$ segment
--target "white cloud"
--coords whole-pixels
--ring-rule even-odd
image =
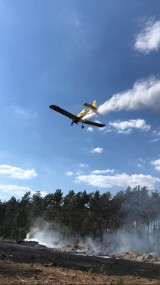
[[[154,167],[155,165],[155,170],[160,171],[160,159],[156,160],[154,160],[150,162]]]
[[[118,133],[126,134],[130,134],[131,133],[133,129],[138,129],[142,131],[149,131],[150,129],[150,125],[147,125],[145,121],[146,120],[140,119],[132,119],[134,120],[124,121],[120,121],[120,120],[112,122],[109,122],[109,126],[110,126],[115,129],[116,129]]]
[[[157,51],[160,47],[160,21],[155,21],[152,19],[150,19],[150,20],[146,22],[144,27],[138,35],[137,35],[134,47],[137,50],[143,53],[147,54],[154,50],[156,50]]]
[[[30,192],[31,194],[32,195],[36,193],[36,191],[33,191],[33,189],[29,187],[14,185],[10,184],[6,185],[1,184],[3,185],[0,185],[0,190],[2,195],[3,192],[3,194],[8,193],[10,197],[11,196],[17,196],[22,197],[26,192]],[[48,195],[47,194],[47,192],[44,191],[40,192],[42,196]],[[5,196],[4,194],[3,196]]]
[[[30,118],[31,116],[31,114],[26,110],[19,107],[18,106],[15,110],[16,113],[21,116],[26,118]]]
[[[89,132],[93,132],[93,127],[88,127],[87,130]]]
[[[149,140],[152,142],[156,142],[160,140],[160,130],[154,130],[152,133],[153,139]]]
[[[9,193],[13,196],[16,195],[21,196],[25,194],[27,192],[31,192],[32,194],[35,193],[31,188],[27,187],[20,186],[16,185],[0,185],[0,191],[1,191],[5,193]]]
[[[65,172],[65,175],[68,176],[72,176],[73,174],[73,172],[72,171],[69,171]]]
[[[16,116],[21,117],[23,119],[32,119],[37,117],[37,113],[36,112],[32,110],[32,111],[25,108],[23,108],[20,106],[14,104],[9,106],[11,113],[12,111],[15,115],[16,113]]]
[[[80,163],[79,166],[80,168],[84,168],[88,167],[88,164]]]
[[[134,84],[133,88],[123,92],[114,95],[108,100],[104,103],[98,107],[97,114],[102,116],[106,115],[110,112],[115,112],[123,110],[130,111],[134,111],[138,110],[147,109],[160,110],[160,80],[154,77],[149,77],[148,79],[140,81],[138,81]]]
[[[125,173],[121,174],[118,174],[114,176],[97,175],[93,174],[87,175],[83,175],[77,176],[75,182],[82,182],[95,187],[104,188],[121,187],[125,187],[129,186],[134,187],[138,185],[141,186],[146,186],[151,190],[155,189],[155,184],[158,182],[160,182],[160,178],[154,177],[150,175],[137,174],[129,175]]]
[[[79,171],[76,171],[75,175],[78,176],[83,174],[84,172],[81,170],[77,170]]]
[[[94,174],[101,174],[110,173],[114,173],[115,170],[113,169],[107,169],[105,170],[95,170],[91,172]]]
[[[10,177],[11,178],[24,180],[25,179],[31,179],[37,176],[37,174],[35,170],[33,169],[27,169],[25,170],[18,167],[15,167],[7,165],[0,165],[0,175],[6,175]]]
[[[146,162],[144,159],[140,158],[138,160],[137,167],[141,168],[145,166],[144,165]]]
[[[102,153],[103,152],[103,148],[98,147],[93,149],[92,148],[91,153],[95,154],[96,153]]]

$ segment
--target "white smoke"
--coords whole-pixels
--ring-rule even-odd
[[[120,230],[107,236],[105,241],[106,243],[106,251],[110,254],[115,254],[133,251],[134,252],[142,254],[143,253],[156,252],[158,255],[159,243],[156,242],[155,237],[151,234],[145,232],[138,233],[138,231],[134,231],[130,232],[126,230]]]
[[[150,77],[149,79],[142,81],[136,82],[133,87],[133,88],[126,91],[125,92],[114,95],[113,96],[110,100],[106,101],[104,104],[100,105],[97,111],[98,115],[105,115],[109,113],[110,112],[124,110],[129,111],[133,111],[145,109],[160,110],[160,80],[159,80],[154,77]]]
[[[160,111],[160,79],[158,79],[154,77],[149,77],[149,78],[145,80],[137,81],[133,86],[133,88],[123,92],[114,95],[108,100],[102,104],[98,107],[97,111],[93,111],[84,117],[85,120],[91,119],[96,116],[104,116],[111,112],[117,112],[122,110],[129,111],[136,111],[144,109],[147,109]]]
[[[159,255],[159,237],[157,240],[154,235],[148,232],[143,229],[139,232],[133,229],[130,232],[127,228],[125,229],[119,230],[115,232],[110,233],[106,233],[101,240],[97,239],[93,239],[90,237],[84,237],[79,239],[79,243],[82,249],[76,251],[79,253],[85,253],[90,255],[94,254],[98,255],[102,253],[109,255],[117,254],[131,251],[137,253],[146,253],[153,252]],[[25,240],[28,241],[35,241],[42,245],[44,245],[50,248],[61,249],[67,246],[71,245],[75,243],[74,237],[69,238],[65,237],[60,228],[60,227],[53,223],[49,223],[40,219],[36,225],[32,227]]]
[[[30,230],[30,231],[27,235],[25,241],[33,241],[37,242],[42,245],[46,246],[50,248],[60,248],[66,245],[69,241],[67,238],[65,238],[61,231],[60,227],[56,224],[47,222],[41,219],[37,219],[39,220],[36,220],[33,226]]]

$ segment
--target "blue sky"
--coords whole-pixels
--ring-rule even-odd
[[[40,190],[43,196],[61,188],[65,196],[69,190],[92,192],[98,190],[102,193],[109,190],[113,196],[117,191],[124,190],[129,184],[132,188],[137,185],[147,186],[149,190],[160,190],[160,71],[159,67],[160,45],[160,4],[159,0],[148,1],[144,0],[129,1],[125,0],[46,0],[13,0],[0,0],[0,111],[1,115],[0,128],[1,132],[0,141],[0,200],[7,200],[12,196],[19,198],[27,191],[35,192]],[[99,107],[96,114],[92,114],[92,120],[97,120],[107,125],[105,128],[87,127],[81,130],[81,124],[70,126],[69,119],[49,109],[49,105],[55,104],[75,114],[80,112],[85,102],[91,103],[95,98]]]

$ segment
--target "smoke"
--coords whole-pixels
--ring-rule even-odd
[[[144,109],[147,109],[160,111],[160,79],[158,79],[154,77],[149,77],[148,79],[144,80],[138,81],[134,84],[133,88],[123,92],[114,95],[108,100],[98,107],[97,111],[93,111],[89,114],[84,117],[85,120],[90,119],[91,119],[96,116],[106,116],[108,113],[113,112],[117,112],[122,110],[129,111],[136,111]]]
[[[125,229],[118,230],[114,232],[109,232],[105,234],[102,238],[101,243],[99,239],[94,240],[90,237],[86,237],[86,238],[81,240],[80,243],[90,250],[90,253],[98,255],[102,253],[111,255],[118,254],[126,252],[134,252],[138,254],[147,253],[156,253],[157,257],[160,253],[159,246],[160,246],[159,242],[159,238],[156,239],[154,235],[145,231],[144,229],[140,231],[139,231],[135,229],[130,230],[129,228],[123,228]]]
[[[110,112],[124,110],[129,111],[133,110],[134,111],[138,110],[147,109],[160,110],[160,80],[159,80],[154,77],[150,77],[148,80],[140,81],[135,83],[133,87],[133,89],[128,90],[122,93],[114,95],[111,99],[107,101],[103,104],[99,106],[97,113],[101,115],[105,115]]]
[[[79,244],[81,245],[81,249],[77,248],[77,252],[86,253],[90,255],[94,254],[98,255],[102,253],[111,255],[121,253],[133,251],[136,253],[154,253],[159,254],[159,238],[155,239],[155,236],[152,234],[150,234],[143,229],[139,231],[132,229],[131,231],[126,228],[125,229],[119,230],[111,233],[111,232],[106,233],[101,239],[95,239],[88,237],[79,238]],[[25,240],[28,241],[35,241],[42,245],[44,245],[50,248],[62,249],[66,246],[71,245],[75,243],[75,238],[71,236],[69,237],[65,236],[61,228],[57,224],[53,223],[49,223],[40,219],[36,221],[34,226],[30,230]]]
[[[71,241],[69,241],[69,239],[64,236],[64,233],[62,233],[62,229],[55,223],[50,223],[45,221],[41,219],[37,219],[27,235],[25,240],[28,241],[35,241],[42,245],[44,245],[51,248],[60,248],[64,246]]]
[[[105,243],[106,251],[110,254],[116,254],[126,252],[130,252],[130,251],[138,253],[149,253],[154,252],[158,253],[159,249],[158,251],[159,246],[152,234],[149,234],[145,232],[131,231],[124,229],[125,230],[120,230],[114,233],[108,234],[105,238]]]

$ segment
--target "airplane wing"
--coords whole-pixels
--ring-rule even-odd
[[[96,126],[99,127],[104,127],[105,125],[106,124],[96,123],[98,122],[87,121],[83,121],[83,123],[90,125]]]
[[[79,121],[79,118],[73,114],[55,105],[52,105],[48,107],[55,111],[60,113],[65,116],[71,119],[76,121],[78,119]]]

